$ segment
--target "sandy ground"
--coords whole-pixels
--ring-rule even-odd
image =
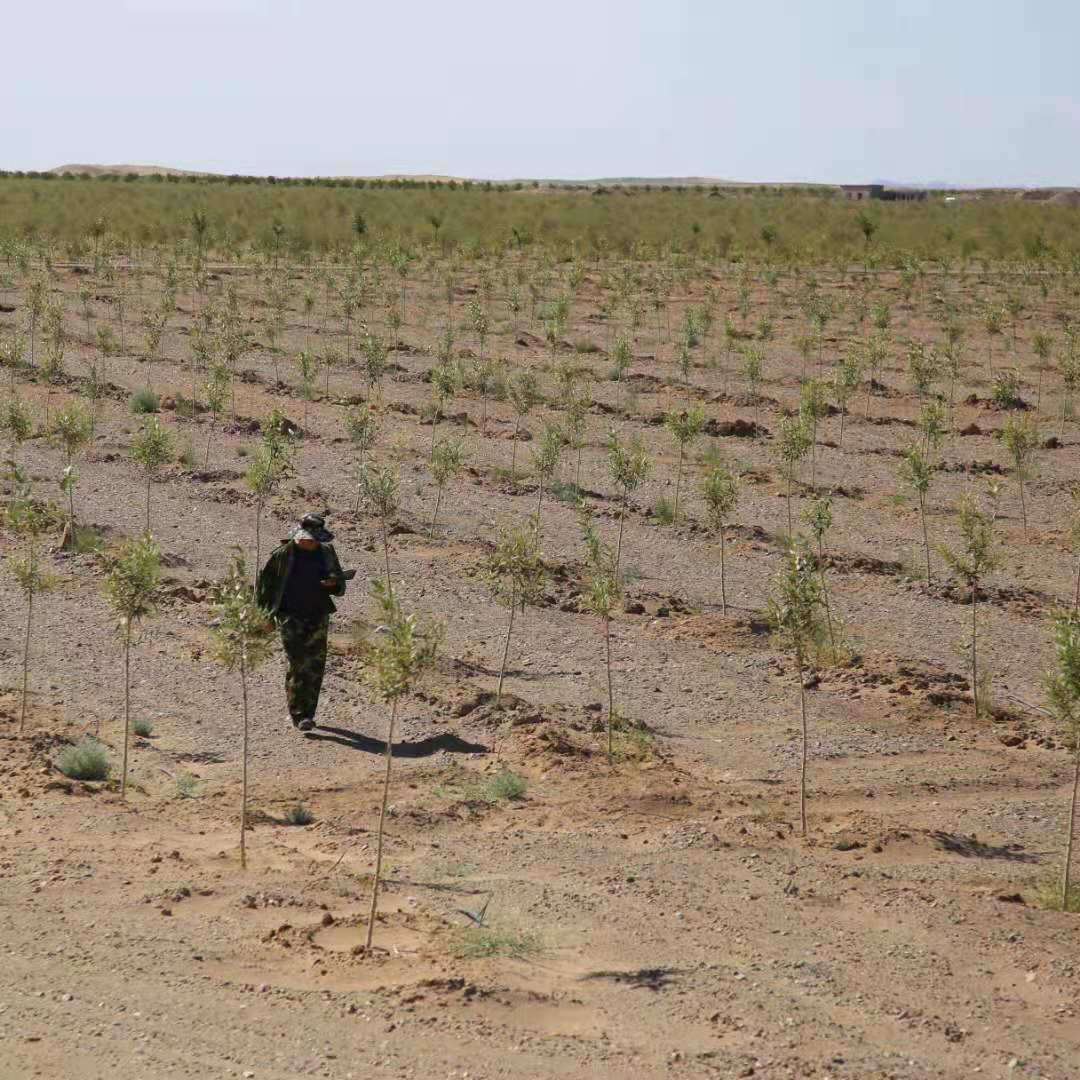
[[[1047,612],[1073,595],[1066,517],[1078,459],[1075,430],[1041,456],[1029,487],[1026,543],[986,378],[984,337],[974,319],[958,394],[956,428],[929,496],[932,538],[955,542],[955,496],[1001,473],[1003,561],[979,605],[984,658],[995,674],[996,716],[975,724],[956,644],[970,613],[934,555],[935,584],[921,582],[918,504],[897,494],[896,466],[917,409],[896,347],[865,419],[860,395],[838,448],[839,418],[824,422],[817,486],[834,494],[828,584],[852,663],[819,669],[810,687],[810,840],[798,836],[798,682],[760,620],[771,577],[781,566],[786,503],[772,448],[781,408],[797,403],[802,320],[788,279],[786,302],[755,291],[756,312],[776,308],[761,403],[744,398],[736,376],[698,364],[691,379],[711,419],[757,421],[769,435],[702,439],[682,478],[687,520],[659,527],[647,508],[674,490],[674,444],[652,414],[681,399],[666,328],[658,350],[651,311],[635,343],[633,414],[616,422],[648,440],[655,470],[634,498],[623,549],[637,576],[612,632],[616,701],[652,734],[619,736],[614,765],[602,754],[603,640],[595,618],[576,610],[584,554],[572,505],[544,500],[544,551],[553,571],[543,602],[516,625],[503,713],[490,707],[507,619],[479,573],[496,526],[523,520],[537,501],[533,481],[510,486],[510,407],[493,401],[487,436],[476,428],[481,402],[462,394],[439,431],[464,437],[469,468],[450,487],[432,538],[425,371],[447,312],[442,287],[415,279],[380,405],[378,460],[400,465],[403,501],[391,545],[392,570],[408,607],[446,620],[446,648],[431,680],[404,708],[395,741],[385,889],[372,955],[363,950],[388,715],[362,685],[352,625],[371,614],[362,579],[380,572],[377,522],[353,510],[352,452],[342,425],[345,399],[366,392],[360,373],[340,368],[309,408],[295,469],[262,517],[263,552],[299,512],[329,506],[342,561],[360,570],[334,621],[331,661],[316,733],[301,737],[285,720],[280,654],[252,679],[252,820],[246,872],[238,864],[240,686],[209,655],[209,591],[238,543],[253,551],[254,501],[242,478],[254,436],[239,422],[214,435],[208,468],[171,466],[153,490],[153,526],[167,559],[162,598],[133,653],[133,709],[154,731],[133,743],[131,792],[66,780],[53,765],[61,746],[95,730],[117,753],[122,740],[122,673],[97,554],[49,554],[59,585],[34,611],[31,710],[25,736],[16,730],[24,608],[9,574],[1,576],[0,1076],[7,1077],[819,1077],[1076,1077],[1079,1057],[1077,917],[1038,907],[1038,888],[1059,873],[1071,770],[1059,731],[1043,713],[1039,676],[1050,660]],[[124,390],[104,405],[76,494],[78,516],[112,543],[141,529],[144,506],[125,394],[145,382],[145,364],[128,355],[108,360],[107,378]],[[260,321],[235,406],[240,417],[261,418],[276,404],[301,423],[294,352],[338,336],[338,321],[296,311],[303,284],[295,280],[278,386]],[[747,470],[727,549],[729,616],[720,615],[717,541],[704,530],[698,486],[709,446]],[[618,526],[602,441],[617,397],[602,352],[575,356],[599,378],[580,480],[608,541]],[[152,380],[165,397],[187,391],[193,298],[182,288]],[[488,349],[537,370],[551,395],[550,354],[523,312],[516,327],[500,313]],[[1034,402],[1032,331],[1050,327],[1069,299],[1031,293],[1013,355],[1008,332],[997,361],[1021,364]],[[76,275],[64,270],[52,284],[68,299],[70,374],[84,374],[90,354]],[[888,280],[896,339],[932,336],[930,278],[908,308]],[[593,273],[588,274],[566,336],[608,347]],[[56,492],[60,453],[37,437],[18,450],[41,495]],[[43,415],[71,393],[19,376],[19,390]],[[509,768],[528,782],[523,798],[491,800],[491,778]],[[208,424],[177,417],[166,399],[163,420],[202,451]],[[846,347],[852,319],[838,315],[826,330],[826,361]],[[699,282],[675,291],[671,327],[701,295]],[[94,285],[92,327],[111,317],[110,286]],[[22,318],[20,290],[6,288],[0,328]],[[970,279],[954,290],[969,305],[995,282]],[[1046,376],[1042,412],[1060,409],[1057,375]],[[315,821],[290,827],[283,815],[301,799]],[[460,322],[474,283],[464,274],[453,318]],[[826,292],[850,297],[852,282],[821,276]],[[554,411],[545,405],[524,423],[534,435]],[[485,934],[467,930],[485,904]],[[723,309],[735,288],[717,280]],[[701,351],[723,357],[720,335]]]

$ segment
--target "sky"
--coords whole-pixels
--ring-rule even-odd
[[[1080,37],[1080,6],[1071,0],[549,0],[527,4],[508,0],[40,0],[10,5],[2,20],[7,46],[0,74],[0,169],[44,169],[66,163],[155,164],[206,171],[266,175],[440,174],[494,179],[703,176],[742,181],[853,183],[876,180],[1022,186],[1080,184],[1080,70],[1074,48]]]

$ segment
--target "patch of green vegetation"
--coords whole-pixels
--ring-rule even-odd
[[[1080,882],[1070,883],[1067,895],[1063,904],[1062,899],[1062,889],[1060,881],[1047,879],[1037,884],[1035,891],[1035,903],[1040,907],[1048,910],[1063,911],[1069,913],[1080,914]]]
[[[200,796],[201,792],[201,783],[198,777],[189,772],[179,772],[175,777],[178,796],[182,798],[196,798]]]
[[[147,718],[143,717],[139,717],[132,721],[132,730],[136,736],[144,738],[150,737],[153,732],[153,723]]]
[[[291,826],[305,826],[311,824],[315,819],[314,815],[302,802],[298,802],[287,810],[284,816],[284,823]]]
[[[455,956],[462,959],[477,959],[495,957],[509,957],[515,959],[528,959],[541,952],[541,941],[536,935],[492,928],[471,926],[460,929],[455,935],[450,949]]]
[[[652,508],[651,512],[653,517],[658,524],[665,526],[673,525],[675,520],[675,515],[673,503],[665,498],[661,497],[656,502]]]
[[[160,398],[151,389],[144,387],[135,391],[129,398],[129,410],[136,415],[158,413],[160,406]]]
[[[64,775],[72,779],[87,781],[102,781],[107,779],[112,769],[105,746],[92,736],[85,736],[77,745],[67,747],[61,751],[56,760],[56,766]]]
[[[504,766],[491,777],[479,777],[465,770],[458,770],[434,789],[435,797],[470,802],[484,802],[492,805],[500,801],[511,801],[523,798],[527,790],[527,779]]]

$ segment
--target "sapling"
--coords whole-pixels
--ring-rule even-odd
[[[1072,504],[1068,521],[1068,533],[1070,546],[1076,559],[1075,582],[1074,584],[1072,610],[1080,610],[1080,486],[1075,486],[1070,490]]]
[[[464,448],[461,439],[440,440],[436,446],[432,455],[430,465],[433,480],[438,491],[429,529],[430,535],[434,537],[438,513],[446,486],[460,472],[464,462]]]
[[[835,367],[832,383],[833,394],[841,415],[838,445],[842,448],[848,402],[857,390],[862,378],[862,361],[857,351],[853,350],[843,357]]]
[[[104,586],[106,597],[117,618],[117,628],[123,647],[124,669],[124,744],[122,764],[121,797],[126,795],[131,722],[130,713],[130,653],[134,630],[139,622],[153,612],[153,599],[160,580],[160,549],[148,531],[144,536],[125,541],[111,561],[106,574]]]
[[[930,547],[929,543],[926,513],[926,499],[935,468],[920,445],[914,444],[904,453],[900,466],[900,476],[917,494],[919,501],[927,584],[931,584]]]
[[[975,721],[980,717],[981,693],[979,688],[977,630],[977,605],[978,589],[981,579],[998,565],[999,558],[995,549],[994,530],[996,506],[988,511],[981,509],[976,499],[969,493],[959,499],[957,510],[962,544],[954,550],[943,544],[938,546],[938,550],[956,579],[970,590],[971,618],[971,633],[970,664]]]
[[[529,370],[520,370],[513,373],[507,383],[507,393],[515,415],[515,424],[512,442],[511,485],[516,487],[516,457],[518,440],[522,421],[541,400],[536,375]]]
[[[296,358],[301,380],[301,395],[304,402],[302,421],[303,427],[307,427],[309,404],[314,396],[314,388],[317,371],[317,360],[313,353],[307,350],[301,350]]]
[[[793,490],[799,463],[810,448],[811,437],[808,425],[802,414],[796,417],[782,417],[777,430],[776,450],[786,481],[786,496],[788,535],[790,541],[793,536],[792,501]]]
[[[496,696],[496,707],[500,704],[515,614],[519,606],[524,614],[526,606],[537,602],[542,594],[546,575],[542,555],[539,548],[537,530],[533,528],[501,529],[493,552],[488,556],[484,566],[485,577],[489,580],[496,600],[508,608],[509,614]]]
[[[68,498],[68,519],[61,547],[75,546],[75,528],[74,489],[78,479],[75,461],[77,456],[89,442],[92,436],[93,424],[91,416],[77,401],[71,401],[53,416],[50,432],[50,440],[62,449],[65,455],[66,464],[60,486]]]
[[[359,480],[366,466],[365,457],[374,445],[378,435],[378,419],[367,404],[360,404],[349,410],[345,417],[346,432],[352,445],[358,453],[357,472],[358,479],[356,503],[353,510],[358,512],[362,486]]]
[[[720,550],[720,581],[722,608],[722,615],[727,616],[725,557],[726,538],[725,533],[726,525],[738,502],[738,479],[734,472],[725,466],[717,465],[706,474],[701,491],[706,509],[706,519],[709,529],[719,536]]]
[[[388,467],[366,467],[360,471],[360,491],[364,500],[368,506],[379,518],[382,538],[386,586],[388,591],[392,591],[388,547],[389,528],[391,519],[398,510],[399,500],[399,480],[397,474]]]
[[[1002,334],[1005,313],[1001,307],[991,305],[985,309],[983,321],[987,336],[987,360],[989,377],[993,378],[993,339]]]
[[[800,415],[809,433],[812,462],[811,467],[811,487],[816,493],[816,450],[818,423],[828,415],[828,404],[825,384],[820,379],[809,379],[803,383],[800,393]]]
[[[582,528],[589,571],[582,603],[587,610],[601,619],[604,632],[607,697],[608,702],[606,728],[607,756],[609,764],[613,761],[613,735],[615,710],[614,706],[610,626],[613,614],[622,594],[615,554],[609,546],[602,543],[592,522],[590,513],[583,502],[579,506],[579,521]]]
[[[948,415],[944,404],[939,399],[934,399],[927,402],[920,410],[917,420],[917,426],[922,431],[924,439],[924,448],[927,455],[938,449],[948,429]]]
[[[145,531],[149,534],[151,530],[150,508],[152,483],[162,467],[174,458],[174,440],[172,435],[160,422],[156,416],[151,415],[144,418],[141,428],[132,440],[131,449],[131,457],[144,469],[146,476],[146,522]]]
[[[664,417],[664,424],[678,445],[678,456],[676,474],[676,484],[673,515],[673,523],[677,524],[678,518],[683,463],[686,451],[699,438],[705,423],[705,414],[702,406],[695,406],[679,413],[671,412]]]
[[[382,380],[385,374],[387,362],[387,348],[381,339],[373,334],[367,334],[364,343],[364,370],[367,383],[369,396],[377,392],[381,394]]]
[[[835,657],[836,651],[836,638],[831,613],[831,608],[825,574],[826,553],[826,537],[833,524],[831,499],[827,497],[816,497],[803,511],[802,516],[814,539],[816,546],[816,557],[822,602],[825,611],[830,648]]]
[[[535,515],[537,534],[539,538],[541,531],[541,515],[542,501],[546,483],[550,484],[556,472],[565,440],[562,429],[557,424],[546,424],[536,446],[531,455],[532,467],[538,482],[538,495]]]
[[[1024,481],[1030,476],[1030,469],[1040,442],[1040,438],[1036,421],[1030,415],[1026,414],[1019,418],[1011,416],[1007,418],[1000,432],[1000,437],[1013,459],[1015,476],[1018,484],[1022,515],[1023,530],[1026,539],[1027,533],[1027,519]]]
[[[284,474],[288,460],[287,455],[275,449],[273,444],[264,439],[256,447],[245,475],[245,481],[255,496],[255,568],[261,567],[261,518],[265,503]]]
[[[616,575],[621,580],[621,555],[626,515],[630,496],[647,478],[651,469],[651,462],[640,436],[634,435],[625,443],[620,440],[617,432],[612,429],[609,433],[607,443],[609,472],[620,493],[619,531],[616,552]]]
[[[1067,743],[1073,755],[1073,773],[1070,802],[1065,822],[1066,836],[1059,897],[1060,909],[1064,911],[1080,910],[1080,905],[1074,906],[1079,898],[1073,896],[1070,873],[1072,860],[1080,783],[1080,615],[1075,608],[1070,611],[1055,611],[1051,616],[1055,653],[1055,667],[1044,677],[1044,685],[1050,707],[1066,731]]]
[[[275,630],[272,619],[255,601],[250,590],[247,572],[242,555],[237,553],[227,575],[213,590],[213,618],[212,629],[215,659],[229,672],[237,671],[240,675],[242,707],[242,785],[240,820],[240,853],[241,867],[246,869],[246,845],[245,838],[247,821],[249,738],[248,675],[271,656]]]
[[[229,397],[232,376],[227,366],[222,361],[216,361],[210,365],[209,378],[205,385],[208,408],[210,412],[210,421],[208,428],[204,459],[204,468],[208,467],[209,462],[211,442],[216,422],[224,409]]]
[[[819,583],[814,574],[811,562],[796,544],[792,544],[786,568],[777,575],[768,600],[768,614],[775,638],[782,647],[790,651],[796,663],[800,697],[801,733],[800,778],[800,809],[801,831],[804,838],[807,834],[806,783],[808,748],[808,731],[806,701],[805,670],[807,655],[821,636],[820,609],[822,602]]]
[[[576,392],[566,406],[563,428],[566,441],[570,448],[575,451],[575,487],[580,493],[581,481],[581,462],[582,452],[587,440],[587,423],[589,411],[592,405],[592,392],[590,387],[583,387]]]
[[[1036,332],[1032,339],[1032,350],[1038,360],[1037,368],[1038,372],[1036,410],[1036,417],[1041,411],[1042,388],[1045,372],[1049,366],[1049,360],[1053,350],[1053,340],[1051,336],[1043,332]]]
[[[625,375],[632,362],[632,352],[630,344],[625,338],[620,337],[613,348],[611,356],[612,361],[611,378],[616,384],[616,402],[615,406],[616,412],[621,411],[621,402],[622,388]]]
[[[438,623],[422,624],[414,614],[406,614],[387,583],[376,579],[371,585],[381,633],[374,635],[364,661],[364,679],[390,709],[386,741],[385,768],[376,843],[376,853],[365,947],[371,950],[381,881],[386,816],[392,772],[393,744],[398,709],[401,700],[410,694],[425,671],[432,666],[443,638],[443,626]]]
[[[1066,419],[1072,410],[1072,405],[1074,396],[1080,383],[1080,339],[1074,334],[1069,334],[1068,345],[1059,355],[1058,364],[1063,386],[1062,403],[1058,439],[1063,439]]]
[[[436,432],[440,417],[446,410],[447,404],[459,391],[461,387],[460,371],[453,363],[446,363],[437,366],[431,370],[430,375],[433,399],[432,429],[429,459],[434,457]]]
[[[5,512],[8,525],[16,534],[26,539],[24,553],[9,552],[6,557],[9,569],[26,601],[26,619],[23,648],[19,732],[23,732],[26,719],[29,689],[30,649],[34,600],[36,596],[51,589],[55,583],[54,577],[42,568],[39,547],[39,537],[48,529],[49,514],[34,501],[30,484],[25,474],[16,466],[11,475],[14,490]]]
[[[12,395],[5,403],[0,415],[0,430],[8,435],[10,446],[10,461],[17,463],[19,448],[33,433],[33,421],[30,406],[17,396]]]

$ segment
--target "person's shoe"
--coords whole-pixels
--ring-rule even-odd
[[[299,728],[300,724],[301,724],[302,720],[295,717],[290,717],[291,724],[295,728]]]
[[[296,726],[302,732],[308,732],[314,729],[316,726],[314,719],[310,717],[299,720]]]

